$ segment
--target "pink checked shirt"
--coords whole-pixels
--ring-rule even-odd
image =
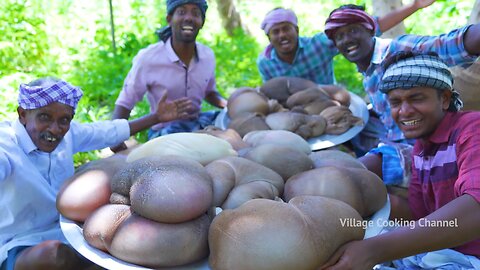
[[[202,101],[209,92],[216,91],[215,72],[215,58],[212,50],[208,47],[197,42],[196,44],[197,56],[190,62],[188,67],[178,58],[171,45],[170,38],[165,43],[161,41],[141,50],[133,60],[133,65],[125,80],[123,88],[117,99],[116,104],[131,110],[146,94],[152,112],[156,111],[157,105],[162,94],[167,90],[169,101],[183,97],[189,97],[193,102],[197,110],[200,110]],[[157,130],[166,124],[153,125],[152,129]]]

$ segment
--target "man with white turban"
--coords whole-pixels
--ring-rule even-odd
[[[165,122],[178,117],[187,117],[192,102],[184,98],[167,103],[165,95],[158,104],[157,111],[144,117],[129,122],[124,119],[87,124],[83,124],[72,121],[79,101],[83,93],[79,88],[61,80],[50,78],[43,78],[30,83],[20,85],[17,110],[19,117],[16,121],[0,123],[0,270],[14,270],[34,269],[38,270],[73,269],[86,269],[93,265],[67,245],[59,226],[59,213],[56,208],[56,196],[63,183],[74,174],[74,166],[73,157],[74,153],[100,149],[118,144],[137,132],[160,122]]]

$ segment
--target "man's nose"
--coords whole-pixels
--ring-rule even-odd
[[[62,132],[62,128],[61,125],[59,125],[55,120],[49,127],[49,131],[55,134],[58,133]]]
[[[407,114],[412,112],[413,109],[411,105],[407,102],[402,102],[400,108],[399,113],[403,114]]]
[[[194,16],[192,12],[186,12],[184,18],[184,20],[189,21],[193,21],[193,18]]]

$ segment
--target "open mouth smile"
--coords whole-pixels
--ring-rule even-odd
[[[182,31],[186,32],[193,33],[194,29],[192,26],[183,26],[182,29]]]
[[[41,138],[49,143],[56,143],[59,139],[55,136],[54,136],[51,134],[42,134]]]
[[[411,120],[407,121],[401,121],[402,125],[407,126],[414,126],[420,124],[421,121],[419,120]]]

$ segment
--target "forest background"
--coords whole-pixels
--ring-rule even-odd
[[[103,0],[99,1],[61,0],[0,0],[0,93],[0,121],[16,119],[18,85],[43,76],[57,76],[83,89],[84,95],[79,105],[75,119],[80,122],[89,122],[110,119],[114,104],[133,59],[139,50],[157,41],[156,30],[166,25],[166,9],[165,0]],[[198,37],[198,41],[211,47],[215,54],[217,62],[216,74],[218,91],[227,98],[236,88],[244,86],[255,87],[262,84],[256,65],[257,56],[268,43],[268,39],[259,26],[266,13],[272,9],[280,6],[293,9],[298,14],[300,35],[309,36],[323,30],[325,21],[331,10],[343,4],[351,3],[365,5],[369,14],[376,14],[375,4],[382,2],[388,4],[390,0],[353,0],[349,1],[331,0],[320,1],[316,0],[210,0],[205,24]],[[475,0],[437,0],[433,5],[412,15],[404,23],[405,32],[423,35],[437,35],[465,25],[474,5]],[[335,58],[335,72],[337,80],[351,91],[363,96],[361,77],[354,66],[340,55]],[[229,14],[238,16],[243,26],[232,30],[224,25],[225,14],[221,12],[222,4],[230,4]],[[100,156],[98,151],[76,154],[75,159],[76,166]],[[132,111],[131,117],[136,118],[149,112],[148,102],[144,101]],[[138,141],[145,141],[147,133],[143,132],[135,136]],[[112,39],[112,16],[114,25],[114,39]],[[414,0],[405,0],[405,5]]]

